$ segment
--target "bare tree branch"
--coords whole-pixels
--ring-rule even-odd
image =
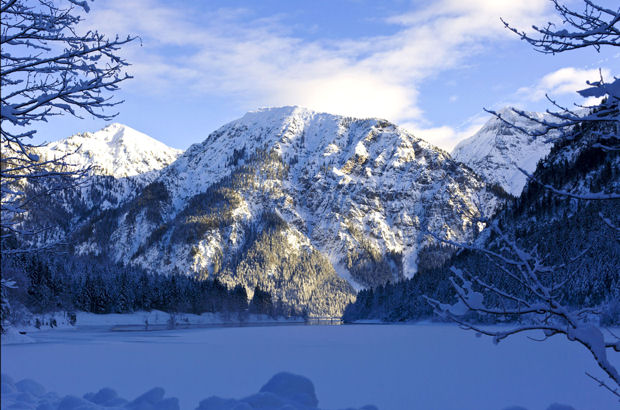
[[[40,189],[36,195],[47,195],[51,192],[72,187],[90,170],[72,166],[69,154],[59,158],[41,159],[36,146],[28,142],[36,134],[36,123],[46,122],[54,116],[68,114],[80,118],[85,113],[94,117],[108,120],[117,115],[108,110],[121,103],[112,99],[113,92],[119,89],[119,84],[132,77],[124,71],[129,64],[117,54],[120,48],[136,38],[131,36],[110,39],[94,30],[79,35],[78,27],[81,19],[75,8],[80,8],[88,13],[89,7],[86,1],[68,0],[66,6],[48,0],[1,0],[0,9],[2,13],[0,37],[1,50],[0,83],[2,87],[0,111],[0,129],[2,154],[0,162],[0,181],[2,219],[0,238],[4,239],[16,234],[31,235],[42,230],[23,230],[19,223],[30,199],[26,199],[24,187],[36,180],[46,181],[46,189]]]

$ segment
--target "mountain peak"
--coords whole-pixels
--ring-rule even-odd
[[[412,144],[415,143],[430,149],[430,144],[420,140],[407,131],[381,119],[360,119],[315,111],[297,106],[262,108],[248,112],[241,118],[231,121],[209,135],[203,142],[192,145],[170,170],[175,175],[183,175],[187,168],[198,168],[200,173],[193,183],[185,186],[187,191],[183,195],[193,195],[209,185],[231,173],[237,164],[243,164],[253,156],[270,153],[276,155],[292,169],[301,169],[309,166],[313,167],[313,171],[324,176],[331,173],[334,168],[341,169],[349,161],[362,161],[370,149],[370,157],[379,156],[377,164],[396,165],[409,162],[409,157],[415,156]]]
[[[131,147],[139,150],[149,146],[161,150],[172,149],[161,142],[133,128],[123,124],[117,123],[111,123],[100,130],[93,133],[89,132],[78,134],[68,138],[78,140],[83,138],[100,141],[110,146],[116,147],[121,146]]]
[[[449,225],[451,238],[468,238],[471,221],[454,210],[468,208],[472,202],[467,198],[472,192],[489,199],[484,205],[490,209],[497,205],[497,199],[471,170],[457,164],[446,154],[402,128],[382,119],[361,119],[316,112],[298,106],[259,109],[227,124],[210,134],[204,142],[192,146],[158,178],[170,195],[170,207],[162,218],[171,222],[170,227],[204,219],[201,213],[218,200],[218,219],[225,214],[230,216],[225,224],[219,224],[197,239],[203,251],[187,256],[186,242],[179,242],[169,259],[180,261],[173,266],[188,272],[212,271],[215,252],[232,255],[251,225],[255,226],[263,214],[277,210],[277,214],[295,233],[328,257],[337,272],[355,286],[371,286],[416,274],[418,253],[427,245],[419,234],[423,230],[437,231]],[[351,268],[352,260],[363,259],[366,267],[358,271]],[[147,254],[138,263],[152,263]]]
[[[282,106],[264,107],[260,107],[254,110],[251,110],[246,113],[245,116],[249,115],[260,114],[270,114],[278,116],[289,116],[296,112],[314,112],[313,110],[295,105],[290,106]]]
[[[95,174],[112,176],[116,178],[129,177],[160,169],[171,164],[183,151],[169,147],[161,142],[126,125],[118,123],[113,123],[94,133],[89,132],[76,134],[72,136],[49,144],[43,148],[45,154],[48,158],[71,154],[67,159],[67,162],[81,168],[91,166]]]
[[[244,124],[248,126],[258,125],[263,127],[276,126],[281,125],[288,120],[292,118],[304,118],[311,117],[317,114],[316,112],[299,106],[283,106],[281,107],[269,107],[259,108],[255,110],[249,111],[240,118],[231,122],[231,124]]]

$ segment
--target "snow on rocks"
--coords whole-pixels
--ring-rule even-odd
[[[88,393],[83,397],[87,400],[96,404],[107,407],[120,406],[127,404],[126,400],[119,397],[116,391],[110,388],[104,388],[95,393]]]
[[[29,378],[16,382],[9,375],[1,374],[2,410],[22,409],[29,410],[180,410],[179,399],[172,397],[165,397],[165,390],[158,386],[144,393],[132,401],[119,397],[117,392],[110,388],[103,388],[96,392],[87,393],[81,397],[70,395],[62,397],[54,392],[47,392],[43,386]],[[257,393],[241,399],[227,399],[214,396],[201,400],[196,410],[320,410],[313,383],[306,377],[285,372],[281,372],[273,376]],[[576,410],[568,405],[553,403],[545,410]],[[375,405],[364,405],[357,410],[379,410]],[[518,406],[509,406],[502,410],[527,410],[526,408]],[[356,410],[351,407],[346,410]]]
[[[119,397],[115,390],[106,387],[95,393],[87,393],[82,398],[71,395],[60,397],[56,392],[47,392],[43,386],[32,380],[26,379],[16,382],[8,375],[2,374],[1,378],[2,392],[2,399],[1,406],[2,410],[16,409],[33,410],[124,410],[179,410],[179,403],[177,398],[165,398],[165,393],[163,389],[158,387],[147,392],[130,402]]]
[[[104,388],[95,393],[87,393],[82,398],[71,395],[60,397],[57,393],[47,392],[43,386],[33,380],[27,379],[16,382],[8,375],[2,374],[1,378],[2,394],[2,410],[16,409],[33,410],[168,410],[180,410],[179,399],[172,397],[166,398],[164,388],[156,387],[146,392],[130,402],[118,396],[117,392],[110,388]],[[283,372],[275,375],[262,387],[258,393],[239,400],[233,399],[224,399],[214,396],[201,401],[196,410],[285,410],[318,410],[318,402],[313,383],[305,377],[289,373]],[[358,410],[379,410],[375,406],[367,405]]]
[[[312,382],[305,377],[283,372],[276,375],[269,380],[269,382],[260,389],[260,393],[271,393],[298,403],[308,407],[316,407],[318,403]]]
[[[231,410],[235,409],[240,410],[274,410],[278,409],[297,410],[305,410],[318,409],[318,400],[316,396],[313,383],[306,377],[285,372],[282,372],[275,375],[262,387],[258,393],[239,400],[231,399],[225,399],[214,396],[201,401],[197,410]],[[359,410],[377,410],[376,406],[368,405],[360,408]]]

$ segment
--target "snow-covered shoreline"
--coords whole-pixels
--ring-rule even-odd
[[[275,318],[262,314],[250,314],[240,315],[236,314],[206,313],[199,315],[188,313],[169,313],[157,310],[128,313],[97,314],[85,312],[76,312],[72,315],[66,312],[58,312],[38,315],[34,315],[22,324],[7,327],[6,333],[1,335],[1,344],[32,343],[36,341],[30,335],[43,331],[97,328],[113,331],[144,331],[196,328],[211,326],[235,326],[281,324],[296,324],[305,323],[304,319],[299,317],[287,318],[279,317]]]

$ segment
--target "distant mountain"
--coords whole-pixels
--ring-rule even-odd
[[[172,163],[183,151],[166,146],[159,141],[129,127],[118,123],[113,123],[98,131],[93,133],[88,132],[75,135],[46,145],[40,150],[46,158],[57,158],[67,154],[71,154],[65,161],[80,168],[91,166],[95,175],[111,176],[115,178],[126,178],[159,170]]]
[[[64,157],[63,161],[68,164],[70,169],[81,170],[89,168],[88,178],[80,181],[76,189],[58,192],[56,198],[68,212],[77,212],[80,217],[84,216],[84,208],[95,211],[117,207],[123,202],[133,197],[143,188],[157,178],[161,170],[176,160],[184,151],[169,147],[154,138],[121,124],[113,123],[94,133],[81,133],[46,145],[36,149],[43,160],[47,160]],[[47,189],[41,186],[32,188]]]
[[[553,134],[542,137],[532,137],[529,133],[508,125],[497,117],[492,117],[475,135],[460,142],[453,150],[451,154],[454,159],[467,165],[490,182],[499,185],[507,192],[514,196],[519,196],[527,182],[527,178],[518,168],[522,168],[530,173],[534,171],[539,160],[546,156],[553,145]],[[526,131],[542,131],[542,125],[517,114],[510,107],[502,109],[499,113],[505,120]],[[550,119],[548,114],[528,112],[527,115],[535,119],[541,120]]]
[[[26,207],[28,213],[24,215],[23,228],[42,232],[31,238],[25,238],[29,242],[34,241],[37,245],[68,240],[67,235],[88,219],[94,218],[103,210],[116,208],[134,197],[158,176],[162,169],[175,161],[182,151],[170,147],[142,133],[122,124],[114,123],[98,131],[82,133],[35,148],[42,161],[60,159],[69,166],[67,170],[90,170],[85,177],[72,182],[73,189],[58,190],[53,188],[60,178],[53,178],[40,181],[32,180],[25,186],[30,198]],[[66,179],[58,185],[68,186]]]
[[[111,176],[95,178],[87,195],[59,194],[56,209],[72,221],[71,241],[75,254],[103,258],[152,272],[186,274],[205,279],[216,278],[231,287],[242,284],[251,298],[255,286],[271,293],[274,301],[307,310],[312,316],[337,316],[354,296],[354,289],[412,277],[428,241],[425,231],[441,232],[460,240],[472,240],[477,229],[475,219],[480,212],[491,213],[502,203],[501,192],[492,188],[468,168],[453,160],[448,154],[391,123],[378,119],[355,119],[310,111],[299,107],[283,107],[253,111],[213,132],[204,142],[192,146],[169,166],[164,167],[178,152],[161,147],[153,154],[136,148],[156,145],[133,144],[130,131],[120,125],[104,129],[96,143],[84,136],[90,152],[89,159]],[[131,182],[134,194],[118,189]],[[149,175],[148,184],[139,179],[141,175]],[[47,215],[48,221],[59,218]],[[146,169],[146,174],[133,174]]]

